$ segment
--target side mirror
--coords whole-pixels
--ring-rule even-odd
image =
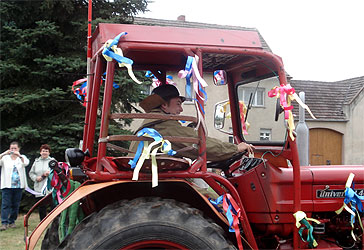
[[[229,111],[230,110],[229,105],[229,100],[225,100],[215,104],[214,119],[214,128],[221,132],[230,135],[232,135],[232,132],[223,129],[225,125],[225,118],[230,118],[231,115]],[[227,126],[229,126],[230,121],[229,120]]]
[[[225,70],[218,70],[214,71],[213,75],[213,79],[214,85],[219,86],[228,84],[227,83],[227,75]]]
[[[219,130],[223,128],[224,126],[225,119],[225,115],[224,104],[222,103],[219,103],[215,104],[214,121],[214,125],[215,129]]]

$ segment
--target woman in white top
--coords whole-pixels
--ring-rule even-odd
[[[22,190],[27,187],[27,184],[25,168],[29,163],[28,158],[24,155],[20,154],[20,147],[18,142],[12,142],[9,149],[4,152],[0,154],[1,180],[2,199],[1,210],[1,221],[2,225],[0,229],[2,231],[8,228],[14,228],[16,219],[18,215],[19,207],[22,196]]]
[[[40,194],[36,194],[37,202],[43,198],[44,194],[42,194],[43,189],[47,182],[47,178],[50,172],[50,169],[48,163],[55,158],[50,157],[50,146],[47,144],[43,144],[40,148],[40,157],[36,159],[35,160],[29,173],[30,178],[33,180],[34,184],[34,190]],[[40,220],[41,222],[46,215],[46,206],[39,206],[39,212]]]

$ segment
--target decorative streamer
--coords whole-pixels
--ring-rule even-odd
[[[52,170],[51,169],[50,176],[48,179],[48,190],[51,190],[53,186],[53,193],[52,191],[53,200],[54,200],[58,202],[58,204],[62,203],[64,198],[68,195],[69,192],[71,187],[70,185],[70,181],[67,182],[67,187],[64,187],[62,182],[59,176],[56,171]],[[59,162],[58,164],[58,168],[62,169],[62,171],[64,171],[65,176],[67,176],[69,168],[68,164],[64,162]]]
[[[246,111],[247,113],[247,108],[244,102],[243,101],[239,101],[239,107],[240,115],[241,125],[243,132],[244,135],[246,135],[248,134],[247,130],[249,129],[250,125],[249,123],[245,121]],[[228,101],[223,104],[223,108],[222,112],[226,113],[227,108],[227,104],[228,105],[231,103]],[[231,113],[229,112],[230,113],[226,114],[226,118],[231,118]]]
[[[72,87],[72,91],[76,96],[83,106],[86,106],[87,94],[87,78],[83,78],[73,82]],[[118,89],[120,86],[114,82],[113,83],[113,88]],[[102,77],[101,81],[101,85],[105,79],[106,78]],[[82,85],[77,88],[76,87],[77,85],[81,85],[80,84]],[[106,72],[102,75],[105,76],[106,76]]]
[[[87,94],[87,78],[84,78],[77,80],[73,82],[72,87],[72,91],[76,96],[79,101],[80,101],[83,106],[86,106]],[[75,87],[78,85],[80,85],[81,83],[81,86],[77,88]]]
[[[153,82],[152,85],[153,88],[155,88],[161,85],[162,84],[156,76],[155,78],[155,75],[150,71],[146,71],[146,72],[145,76],[147,77],[151,77]],[[167,75],[166,78],[166,84],[170,84],[176,86],[176,84],[173,80],[173,77],[171,75]]]
[[[195,94],[199,96],[202,100],[207,101],[207,94],[203,88],[208,86],[206,82],[201,76],[199,72],[197,64],[199,59],[199,58],[196,54],[194,57],[190,56],[188,56],[186,64],[184,70],[180,70],[178,74],[179,79],[180,78],[185,78],[186,80],[186,89],[187,97],[191,97],[192,99],[192,86],[195,92]],[[201,121],[202,115],[198,107],[196,107],[197,112],[199,117],[198,124],[195,129],[197,130],[200,124],[202,124],[205,131],[207,133],[206,125],[205,125],[204,121]],[[203,106],[197,99],[193,98],[194,101],[198,103],[198,105],[201,109],[202,113],[205,114],[205,112]],[[199,93],[199,90],[202,94],[202,97]],[[191,76],[192,78],[192,84],[191,83]]]
[[[152,163],[152,187],[158,186],[158,172],[157,165],[156,156],[158,149],[163,153],[167,154],[171,156],[175,155],[176,151],[172,150],[171,144],[168,140],[164,140],[162,136],[155,130],[150,128],[144,128],[138,132],[136,136],[144,136],[149,137],[155,140],[149,145],[148,141],[140,141],[138,146],[137,151],[133,159],[128,162],[132,169],[134,169],[132,180],[138,180],[138,176],[141,169],[145,160],[151,157]]]
[[[307,110],[313,119],[316,119],[307,105],[303,103],[299,96],[295,93],[295,89],[289,84],[283,85],[283,84],[278,87],[279,86],[276,86],[271,90],[268,92],[268,96],[271,97],[275,97],[280,99],[280,104],[283,108],[284,110],[285,116],[284,116],[288,123],[289,133],[291,139],[294,140],[293,131],[295,128],[293,116],[292,112],[293,106],[291,105],[291,101],[296,100],[301,107]]]
[[[123,53],[121,49],[117,47],[117,45],[121,36],[127,35],[127,32],[122,32],[113,39],[111,39],[106,42],[102,53],[105,59],[108,61],[116,60],[119,64],[120,67],[126,67],[129,75],[136,83],[141,84],[141,83],[135,76],[132,70],[132,66],[133,62],[132,60],[123,56]]]
[[[191,76],[192,78],[192,83],[195,93],[203,100],[207,99],[207,95],[203,88],[209,86],[206,82],[201,76],[199,72],[197,64],[199,59],[197,55],[195,55],[195,57],[188,56],[188,58],[185,66],[185,70],[180,70],[178,74],[179,78],[186,78],[186,91],[188,96],[190,97],[192,96],[191,92]],[[199,89],[202,94],[202,97],[199,93]]]
[[[322,223],[321,222],[315,219],[311,218],[307,218],[306,214],[302,211],[298,211],[292,215],[296,218],[296,227],[299,228],[299,234],[302,240],[302,241],[307,242],[309,243],[309,247],[312,248],[318,247],[317,246],[318,244],[317,243],[313,236],[313,228],[311,224],[307,221],[312,221],[318,224]],[[309,230],[308,231],[306,240],[304,239],[302,234],[305,229]],[[300,227],[303,223],[304,227]]]
[[[214,201],[210,199],[210,202],[217,208],[219,204],[223,204],[223,209],[228,220],[229,224],[229,232],[235,232],[236,237],[238,242],[238,245],[239,249],[243,249],[240,233],[239,224],[239,219],[241,215],[241,209],[230,194],[226,193],[227,194],[222,195],[219,197]],[[217,210],[221,211],[221,208]]]
[[[344,201],[342,207],[335,211],[337,213],[335,214],[340,214],[343,210],[344,209],[351,214],[351,218],[350,223],[352,228],[351,233],[352,238],[356,241],[357,240],[354,234],[353,230],[354,228],[355,218],[356,214],[358,217],[358,221],[363,231],[364,231],[360,216],[358,211],[363,212],[363,205],[361,201],[363,201],[364,200],[364,196],[361,196],[356,193],[354,189],[354,185],[353,183],[353,188],[351,188],[352,183],[355,175],[352,173],[350,173],[345,186],[345,196]],[[350,209],[349,207],[347,204],[350,204]]]
[[[197,105],[197,102],[194,102],[195,107],[197,115],[197,124],[194,129],[197,131],[200,125],[201,125],[204,131],[205,131],[205,135],[208,136],[208,132],[207,127],[205,121],[205,119],[203,119],[203,116],[200,110]]]

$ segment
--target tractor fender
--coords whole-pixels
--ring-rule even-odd
[[[84,183],[64,199],[65,200],[48,214],[43,221],[42,220],[33,231],[29,237],[27,237],[27,226],[25,232],[26,249],[32,250],[34,249],[42,234],[57,216],[74,203],[91,194],[95,194],[98,190],[101,194],[103,190],[112,187],[113,189],[119,186],[120,188],[125,185],[136,185],[144,183],[150,186],[152,184],[148,181],[139,181],[137,182],[129,180],[120,180],[108,182],[96,183],[91,181],[87,181]],[[183,197],[191,197],[187,201],[182,199],[181,195],[166,195],[165,198],[177,199],[189,204],[203,211],[208,216],[228,232],[228,221],[211,203],[206,196],[205,196],[195,187],[185,180],[175,179],[168,179],[164,180],[160,180],[158,185],[164,185],[165,188],[172,188],[172,186],[178,185],[184,192]],[[118,200],[123,199],[126,197],[120,196]],[[30,217],[28,213],[25,217]]]

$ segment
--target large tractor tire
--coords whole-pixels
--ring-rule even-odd
[[[51,225],[47,230],[45,234],[44,238],[41,245],[41,249],[43,250],[56,249],[60,242],[59,241],[58,229],[59,225],[59,216],[55,218]]]
[[[86,223],[82,222],[76,227],[72,234],[63,241],[59,247],[61,249],[172,249],[236,249],[233,245],[227,241],[223,234],[223,230],[218,225],[203,218],[201,211],[190,207],[186,204],[172,200],[153,197],[139,198],[129,201],[123,200],[107,206],[99,212],[92,215]]]

